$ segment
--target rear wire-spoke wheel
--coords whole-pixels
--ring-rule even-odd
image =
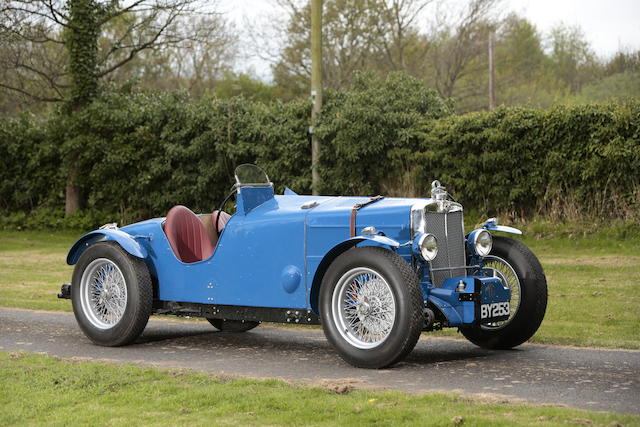
[[[74,269],[72,280],[71,295],[74,314],[82,331],[95,344],[106,346],[120,346],[133,342],[145,328],[152,310],[153,290],[151,279],[146,265],[143,260],[126,253],[116,242],[100,242],[91,246],[84,251]]]
[[[357,367],[378,368],[389,366],[402,360],[414,347],[419,337],[424,322],[422,294],[416,274],[406,262],[393,251],[379,247],[356,247],[345,252],[335,260],[324,275],[320,291],[319,309],[324,332],[328,340],[344,360]]]
[[[511,289],[510,312],[509,318],[505,321],[460,328],[461,333],[470,341],[483,348],[496,349],[506,349],[515,347],[525,342],[533,336],[540,326],[545,315],[547,302],[547,286],[546,279],[542,266],[530,249],[520,242],[510,238],[495,236],[493,240],[493,247],[490,255],[485,258],[485,274],[499,278]]]

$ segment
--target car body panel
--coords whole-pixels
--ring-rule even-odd
[[[115,240],[128,252],[135,256],[146,259],[151,273],[157,283],[157,300],[166,301],[305,309],[310,308],[308,296],[317,266],[328,251],[347,240],[350,247],[365,241],[381,246],[398,247],[399,243],[383,236],[358,236],[352,239],[349,235],[349,211],[345,208],[364,199],[325,197],[320,202],[328,202],[325,207],[333,212],[334,216],[313,215],[315,209],[301,209],[302,204],[319,198],[311,196],[283,195],[267,198],[255,207],[241,210],[229,219],[212,256],[208,259],[193,263],[185,263],[177,259],[162,228],[164,218],[149,220],[123,227],[117,230],[99,230],[84,236],[72,247],[68,260],[70,264],[75,264],[81,254],[80,247],[103,240]],[[330,228],[333,232],[323,233]]]
[[[75,243],[69,251],[67,257],[67,264],[74,265],[87,247],[95,243],[102,241],[115,241],[125,250],[132,255],[138,258],[147,258],[147,252],[140,243],[136,241],[135,236],[120,229],[99,229],[86,234],[79,239]]]

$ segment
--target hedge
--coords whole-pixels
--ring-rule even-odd
[[[82,172],[82,191],[85,197],[87,210],[102,212],[131,220],[153,215],[163,215],[174,204],[183,204],[200,211],[207,211],[221,201],[233,184],[233,172],[235,165],[247,162],[256,162],[262,165],[275,181],[305,190],[310,187],[310,178],[301,172],[309,168],[307,127],[308,105],[303,103],[276,104],[269,106],[240,99],[225,100],[207,99],[191,103],[185,93],[113,93],[105,95],[81,112],[70,117],[57,115],[45,123],[36,123],[27,117],[16,120],[0,120],[0,174],[3,183],[0,189],[0,209],[9,212],[49,209],[56,217],[64,205],[65,173],[67,153],[81,152],[76,164]]]
[[[475,113],[428,122],[423,125],[422,145],[417,156],[416,176],[420,192],[425,194],[427,181],[436,175],[466,202],[485,212],[507,211],[523,216],[539,213],[557,219],[577,219],[587,217],[606,219],[640,219],[640,103],[636,101],[623,104],[587,105],[568,107],[561,106],[548,110],[513,108],[501,108],[491,113]]]
[[[362,74],[350,90],[328,94],[316,133],[322,141],[321,177],[323,194],[376,194],[428,196],[430,181],[438,177],[457,199],[483,213],[509,212],[522,217],[538,213],[562,217],[638,218],[640,187],[640,102],[541,109],[503,108],[490,112],[454,116],[452,107],[417,80],[402,74],[391,74],[381,79]],[[26,115],[18,119],[0,118],[0,209],[4,224],[28,223],[27,218],[40,218],[35,225],[46,225],[46,216],[61,223],[68,153],[80,153],[76,166],[81,170],[86,222],[94,223],[109,218],[125,222],[164,214],[174,204],[184,204],[198,211],[209,211],[223,199],[233,183],[233,168],[240,163],[253,162],[263,166],[280,192],[285,185],[301,193],[311,192],[309,121],[310,102],[301,101],[265,104],[240,98],[226,99],[209,98],[191,102],[186,93],[105,92],[95,102],[77,114],[67,115],[57,112],[41,123]]]

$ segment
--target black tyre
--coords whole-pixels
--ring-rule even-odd
[[[146,325],[152,310],[153,290],[148,270],[143,260],[131,256],[117,244],[112,242],[101,242],[88,247],[80,258],[73,271],[71,294],[74,313],[80,328],[91,341],[101,346],[120,346],[130,343],[139,337]]]
[[[260,322],[255,321],[235,320],[223,319],[207,318],[210,324],[214,326],[217,329],[224,332],[236,332],[236,333],[248,331],[258,326]]]
[[[413,349],[419,337],[424,322],[423,311],[423,298],[418,279],[409,265],[396,253],[380,247],[360,247],[348,250],[334,261],[326,272],[321,285],[319,307],[324,332],[328,340],[344,360],[357,367],[368,368],[382,368],[399,362]]]
[[[510,238],[495,236],[493,240],[493,247],[491,253],[485,260],[485,267],[487,271],[506,282],[512,293],[510,302],[511,312],[508,320],[485,325],[461,328],[461,332],[468,340],[481,347],[491,349],[507,349],[520,345],[532,337],[540,326],[545,314],[547,302],[547,286],[546,279],[542,266],[530,249],[520,242]]]

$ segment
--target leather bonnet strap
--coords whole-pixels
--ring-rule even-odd
[[[381,195],[376,195],[378,196],[372,197],[367,201],[362,203],[355,204],[351,212],[350,223],[350,237],[355,237],[356,221],[357,211],[366,206],[384,198],[385,197]]]

